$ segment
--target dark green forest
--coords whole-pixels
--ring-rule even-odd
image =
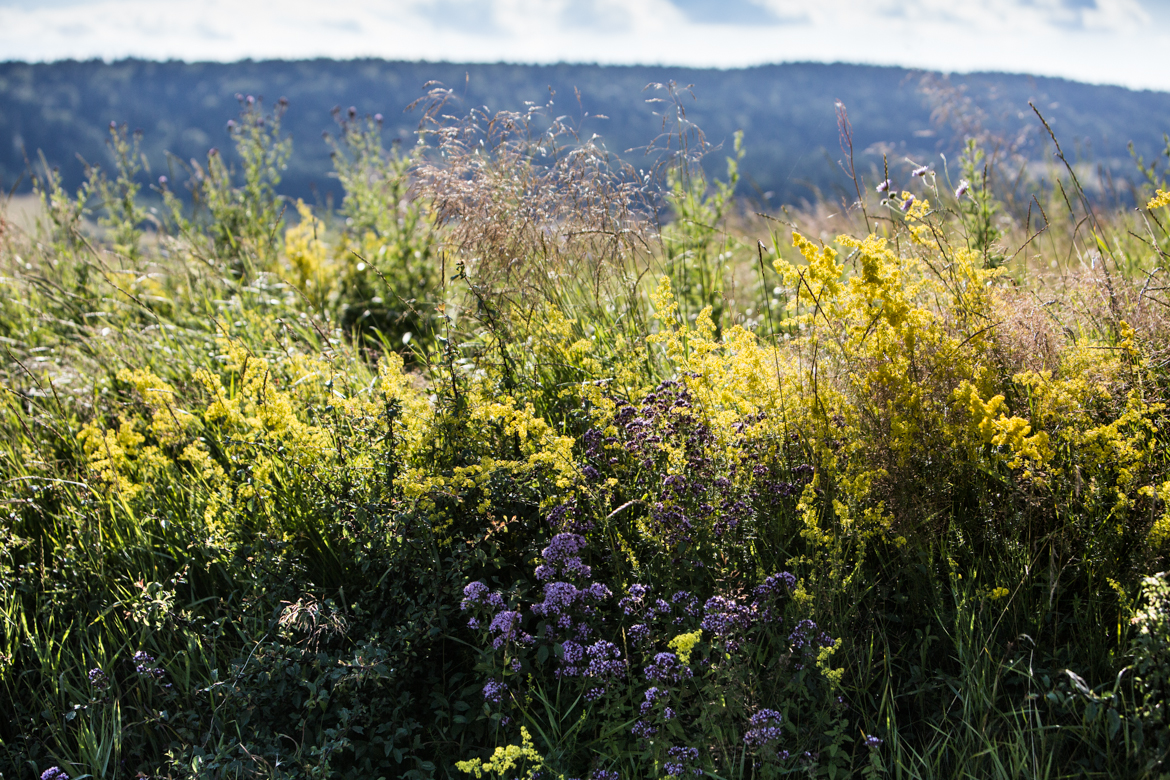
[[[263,96],[269,106],[284,96],[290,102],[283,124],[298,149],[283,176],[282,193],[322,203],[341,195],[321,133],[337,131],[331,108],[384,115],[386,140],[414,144],[420,112],[406,110],[435,81],[453,90],[452,111],[521,109],[526,101],[553,104],[585,136],[600,134],[607,148],[639,166],[639,154],[662,131],[661,105],[646,100],[663,96],[646,85],[677,83],[688,119],[704,131],[711,144],[729,146],[734,132],[742,129],[746,148],[740,192],[772,206],[841,193],[848,180],[836,165],[841,156],[834,102],[847,106],[860,167],[880,166],[882,153],[901,166],[905,157],[940,164],[939,152],[954,158],[966,136],[983,135],[989,146],[1033,160],[1043,157],[1040,129],[1027,103],[1033,101],[1078,158],[1127,176],[1134,171],[1127,148],[1129,141],[1146,160],[1157,158],[1170,122],[1170,95],[1017,75],[985,74],[946,77],[898,68],[832,64],[790,64],[731,70],[615,66],[416,63],[374,60],[248,61],[227,64],[127,61],[113,62],[1,63],[0,77],[0,185],[28,190],[28,171],[42,152],[49,165],[60,167],[65,186],[76,187],[84,178],[85,163],[104,163],[110,121],[142,131],[142,147],[153,173],[185,179],[180,167],[214,147],[231,148],[226,122],[238,114],[237,95]]]

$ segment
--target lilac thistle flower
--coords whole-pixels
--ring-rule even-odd
[[[650,724],[642,720],[637,720],[631,729],[632,734],[643,739],[649,739],[657,734],[657,728]]]
[[[969,192],[970,182],[963,178],[955,191],[955,195],[956,199],[960,199]]]
[[[644,667],[644,674],[647,680],[664,683],[676,683],[693,676],[693,672],[689,667],[682,664],[674,653],[665,652],[654,655],[653,663]]]
[[[495,635],[492,646],[496,649],[500,649],[507,643],[521,638],[519,634],[519,627],[522,617],[521,613],[517,611],[502,611],[495,616],[489,626],[489,632]]]
[[[648,689],[644,694],[644,701],[640,706],[640,712],[642,716],[647,716],[652,710],[655,702],[669,697],[669,692],[655,686]]]
[[[585,673],[588,677],[601,678],[624,677],[626,669],[626,664],[621,658],[621,650],[614,644],[605,640],[599,640],[585,649],[590,660]]]
[[[754,594],[759,597],[769,594],[789,593],[795,586],[796,582],[795,576],[788,572],[781,572],[767,577],[763,583],[755,589]]]
[[[887,192],[892,188],[893,184],[891,180],[887,179],[879,183],[876,187],[876,192]]]
[[[698,761],[699,753],[697,748],[681,746],[676,746],[668,750],[668,760],[664,765],[664,769],[669,776],[680,777],[686,773],[688,769],[695,775],[703,775],[703,770],[691,766]]]
[[[374,116],[375,123],[382,124],[384,118],[382,114],[377,112]]]
[[[586,540],[581,535],[570,533],[560,533],[553,537],[549,544],[542,552],[542,556],[546,564],[559,570],[562,576],[570,577],[589,578],[592,569],[581,561],[580,554],[586,547]]]
[[[627,634],[630,641],[636,645],[646,640],[649,636],[650,631],[648,626],[644,624],[635,624],[628,629]]]
[[[904,212],[908,212],[911,206],[915,200],[915,196],[912,194],[908,194],[906,198],[903,201],[900,208]]]
[[[168,181],[168,177],[164,175],[160,175],[158,178],[158,182],[160,186],[165,186]]]
[[[781,715],[776,710],[762,709],[751,716],[749,720],[749,729],[745,734],[743,740],[745,744],[751,747],[761,747],[777,741],[783,737],[783,732],[779,725],[781,721]]]
[[[749,609],[734,601],[721,596],[715,596],[707,600],[704,606],[705,616],[701,623],[701,628],[718,636],[727,636],[731,634],[737,629],[748,629],[754,621]]]
[[[641,608],[651,589],[647,586],[639,584],[629,586],[628,595],[619,602],[619,606],[626,615],[630,615]]]
[[[483,693],[485,701],[492,703],[498,704],[502,701],[503,697],[508,691],[507,683],[499,682],[490,677],[483,689]]]
[[[593,702],[602,697],[607,693],[607,689],[604,687],[595,687],[587,691],[585,695],[586,701]]]
[[[69,775],[66,773],[58,766],[53,766],[46,770],[41,775],[41,780],[70,780]]]
[[[930,170],[929,166],[924,165],[914,169],[911,175],[918,178],[924,177]]]
[[[472,605],[480,603],[489,590],[487,585],[481,581],[475,581],[468,584],[463,590],[464,598],[461,603],[461,610],[466,610]]]

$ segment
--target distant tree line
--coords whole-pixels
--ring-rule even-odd
[[[1068,153],[1099,164],[1112,174],[1136,172],[1126,147],[1130,141],[1148,163],[1165,147],[1161,134],[1170,130],[1170,94],[1088,85],[1056,79],[998,74],[943,76],[896,68],[833,64],[791,64],[727,70],[635,66],[471,64],[324,60],[243,62],[224,64],[129,60],[114,62],[0,63],[0,187],[27,190],[29,166],[39,165],[39,157],[60,170],[68,188],[83,181],[86,162],[105,164],[109,122],[142,131],[142,146],[152,174],[183,180],[182,166],[193,158],[203,160],[210,148],[231,146],[224,126],[237,113],[236,94],[262,96],[269,106],[286,97],[289,105],[283,124],[296,146],[282,185],[282,193],[321,202],[340,195],[322,133],[337,129],[330,110],[352,106],[362,115],[383,114],[386,138],[414,144],[420,113],[405,110],[434,81],[453,89],[452,111],[522,109],[527,101],[543,104],[552,99],[556,113],[578,118],[583,136],[600,135],[606,146],[638,167],[640,151],[664,131],[660,104],[646,101],[665,94],[646,85],[676,83],[688,117],[716,148],[707,168],[717,174],[736,130],[744,132],[741,192],[771,206],[822,196],[835,197],[853,189],[838,163],[843,159],[836,108],[838,100],[848,109],[857,169],[872,179],[887,161],[897,173],[906,168],[905,158],[942,167],[941,153],[953,158],[966,136],[976,135],[1023,160],[1042,160],[1048,137],[1028,105],[1031,100],[1046,117]]]

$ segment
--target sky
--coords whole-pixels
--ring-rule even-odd
[[[194,61],[379,57],[388,59],[469,62],[656,64],[707,67],[740,67],[768,63],[812,61],[895,65],[951,72],[998,71],[1062,77],[1085,82],[1170,91],[1170,0],[731,0],[283,0],[278,4],[267,0],[0,0],[0,60],[117,59],[127,57]]]

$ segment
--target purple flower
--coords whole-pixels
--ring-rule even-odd
[[[647,680],[664,683],[676,683],[682,680],[691,678],[693,674],[690,668],[682,664],[674,653],[664,652],[655,655],[653,662],[645,667],[644,674]]]
[[[960,199],[969,192],[970,182],[963,178],[955,191],[955,195],[956,199]]]
[[[865,746],[870,749],[875,749],[883,743],[883,740],[874,735],[866,735],[864,742]]]
[[[714,596],[708,600],[704,606],[705,616],[701,623],[701,627],[717,636],[726,637],[733,633],[738,629],[747,629],[753,624],[753,617],[749,609],[734,601],[721,596]]]
[[[640,706],[640,712],[642,716],[646,716],[652,711],[654,704],[658,701],[669,697],[668,691],[659,688],[655,686],[648,689],[644,694],[644,701]]]
[[[914,194],[908,194],[906,198],[902,203],[900,208],[904,212],[908,211],[915,200]]]
[[[791,591],[795,587],[796,581],[795,576],[788,572],[781,572],[776,574],[771,575],[765,579],[764,583],[757,587],[754,592],[757,597],[767,594],[775,594],[780,593],[782,588],[784,593]]]
[[[678,591],[672,596],[671,600],[672,604],[680,607],[685,614],[693,617],[699,615],[698,601],[692,594],[686,591]]]
[[[468,619],[467,626],[473,630],[478,630],[481,624],[478,619],[473,617]]]
[[[496,649],[501,649],[506,643],[517,640],[519,636],[518,631],[522,617],[519,611],[502,611],[495,615],[489,627],[489,632],[496,635],[492,645]]]
[[[489,590],[487,585],[481,581],[475,581],[468,584],[463,590],[464,598],[461,604],[461,609],[466,610],[471,605],[480,603]]]
[[[503,697],[508,691],[507,683],[499,682],[490,677],[483,689],[483,694],[485,701],[492,703],[498,704],[502,701]]]
[[[664,769],[668,775],[680,777],[689,770],[696,775],[703,775],[702,769],[690,766],[697,761],[699,757],[698,749],[693,747],[678,746],[668,749],[669,760],[664,764]]]
[[[544,585],[544,602],[532,605],[531,609],[534,614],[548,618],[556,618],[557,626],[563,628],[568,628],[572,625],[568,613],[571,607],[585,592],[577,589],[574,585],[564,582],[551,582]]]
[[[914,177],[924,177],[928,173],[930,169],[928,165],[924,165],[914,169],[911,175]]]
[[[650,587],[639,584],[633,584],[628,590],[628,596],[622,599],[619,603],[619,607],[623,610],[624,614],[629,615],[643,606],[644,601],[650,592]]]
[[[648,638],[650,631],[648,626],[644,624],[636,624],[628,628],[627,635],[632,643],[639,644]]]
[[[593,772],[590,776],[590,780],[620,780],[620,776],[617,771],[598,769]]]
[[[383,121],[383,116],[381,113],[377,113],[374,115],[374,119],[376,123],[381,124]]]
[[[158,178],[158,182],[160,186],[165,186],[168,181],[168,177],[164,175],[160,175]]]
[[[621,660],[621,650],[614,644],[605,640],[599,640],[585,649],[590,660],[585,674],[590,677],[598,678],[621,677],[625,675],[626,667],[625,662]]]
[[[631,733],[643,739],[649,739],[657,734],[657,728],[642,720],[638,720],[631,729]]]
[[[70,780],[69,775],[57,766],[53,766],[46,770],[41,775],[41,780]]]
[[[892,188],[893,184],[892,180],[887,179],[879,183],[876,187],[876,192],[887,192]]]
[[[762,709],[751,716],[749,720],[749,729],[745,734],[743,740],[745,744],[751,747],[763,747],[769,743],[777,741],[783,737],[783,732],[779,725],[781,721],[781,714],[774,710]]]
[[[587,701],[592,702],[604,696],[607,691],[605,687],[595,687],[586,692],[585,697]]]
[[[88,677],[90,684],[96,688],[103,689],[109,685],[109,681],[107,676],[102,669],[95,667],[88,672]]]
[[[588,578],[592,569],[581,561],[580,554],[586,547],[586,540],[581,535],[570,533],[560,533],[553,537],[549,544],[542,552],[543,559],[549,566],[559,569],[561,576],[571,577]]]

